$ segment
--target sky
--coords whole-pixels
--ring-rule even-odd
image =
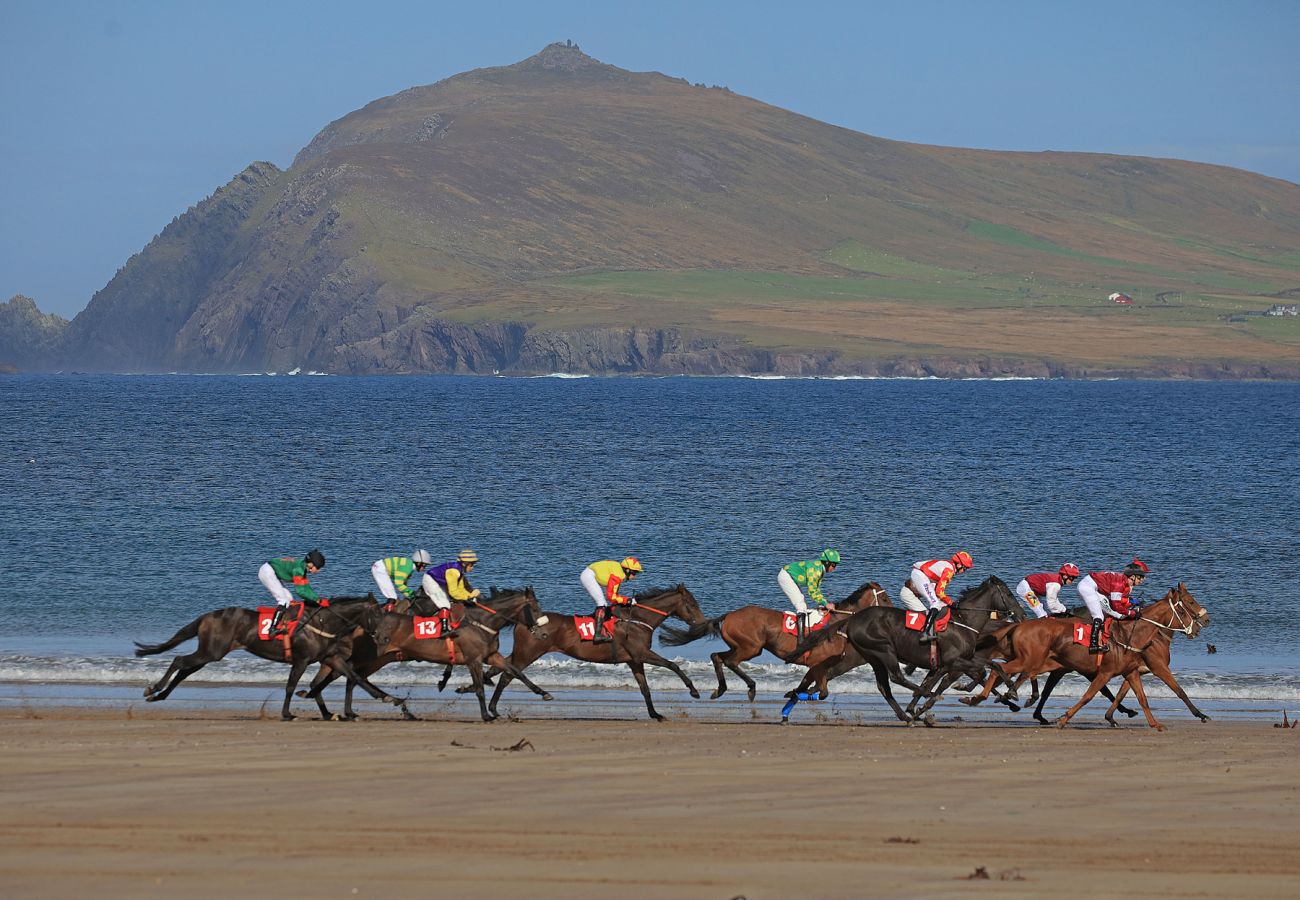
[[[33,297],[41,308],[70,318],[165,226],[257,159],[285,167],[323,126],[374,99],[471,69],[517,62],[553,41],[572,40],[597,59],[632,71],[655,71],[732,90],[808,116],[880,137],[930,144],[1012,150],[1070,150],[1178,158],[1238,167],[1300,184],[1300,2],[1170,0],[1066,2],[898,2],[705,2],[504,2],[229,0],[218,2],[0,0],[0,301],[19,293]]]

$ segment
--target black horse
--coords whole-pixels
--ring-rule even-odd
[[[354,638],[361,632],[372,630],[382,614],[371,596],[334,598],[326,605],[306,607],[290,640],[287,657],[284,641],[277,637],[261,639],[258,628],[258,613],[253,609],[230,607],[205,613],[181,629],[167,641],[152,646],[136,642],[136,657],[142,657],[162,653],[192,638],[199,638],[195,652],[177,656],[161,679],[144,690],[147,702],[162,701],[183,681],[211,662],[220,660],[234,650],[243,649],[261,658],[290,664],[281,719],[291,720],[290,703],[295,688],[306,668],[314,663],[324,661],[330,668],[356,680],[371,696],[397,706],[406,712],[405,701],[387,694],[358,674],[349,662]]]
[[[975,651],[979,637],[991,622],[1015,621],[1019,616],[1019,605],[1005,583],[995,576],[991,576],[978,586],[964,590],[952,606],[952,616],[947,628],[937,636],[935,660],[931,660],[931,645],[920,642],[920,632],[908,629],[905,624],[906,610],[892,607],[872,607],[857,612],[838,628],[816,636],[802,643],[794,652],[803,653],[830,637],[836,631],[842,632],[850,645],[874,671],[879,691],[902,722],[910,722],[923,716],[957,677],[964,674],[981,682],[991,662]],[[905,684],[899,662],[930,669],[905,711],[894,699],[889,682]],[[918,711],[915,706],[922,697],[929,698]],[[804,682],[815,680],[815,673],[810,670]],[[828,668],[835,666],[836,661],[827,660]]]

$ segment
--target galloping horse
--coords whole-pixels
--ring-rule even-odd
[[[382,691],[356,672],[348,661],[357,632],[374,628],[379,612],[372,596],[333,598],[329,604],[306,608],[290,639],[288,659],[283,641],[278,638],[260,639],[258,627],[258,612],[252,609],[229,607],[205,613],[181,629],[167,641],[154,645],[136,644],[135,656],[142,657],[164,652],[191,638],[198,637],[198,646],[194,653],[177,656],[161,679],[143,691],[147,702],[162,701],[183,681],[211,662],[218,661],[234,650],[243,649],[264,659],[290,664],[281,719],[291,720],[290,703],[294,689],[306,668],[313,663],[324,661],[333,669],[355,680],[373,697],[395,705],[407,712],[405,702]]]
[[[1118,620],[1112,627],[1109,653],[1091,654],[1086,646],[1075,642],[1073,632],[1078,621],[1067,619],[1039,619],[1019,624],[998,634],[992,657],[1005,659],[1000,666],[1002,675],[1053,673],[1034,716],[1042,722],[1041,711],[1046,695],[1065,672],[1079,672],[1092,680],[1081,699],[1057,722],[1062,727],[1112,679],[1121,676],[1137,696],[1151,728],[1164,729],[1151,713],[1139,676],[1144,665],[1171,688],[1202,722],[1208,718],[1194,705],[1173,676],[1169,665],[1172,634],[1177,631],[1194,638],[1209,621],[1209,614],[1181,582],[1162,599],[1146,607],[1137,620]],[[973,703],[986,698],[1001,676],[993,675]],[[1118,694],[1106,716],[1113,726],[1113,714],[1124,692]]]
[[[674,587],[635,595],[636,604],[616,608],[613,642],[602,643],[582,640],[572,616],[549,611],[543,614],[549,618],[548,634],[540,639],[530,633],[516,631],[513,650],[509,659],[511,670],[504,671],[494,690],[488,709],[495,715],[499,698],[514,676],[540,657],[550,652],[559,652],[583,661],[610,664],[627,664],[636,679],[651,718],[661,721],[665,718],[654,709],[644,670],[647,663],[669,669],[680,677],[694,699],[700,697],[697,689],[677,664],[653,651],[651,647],[654,630],[671,615],[691,626],[705,620],[696,600],[683,584]]]
[[[492,593],[469,606],[453,637],[440,640],[416,637],[413,615],[384,612],[373,630],[373,640],[360,639],[350,661],[359,675],[366,678],[393,661],[412,660],[468,666],[483,720],[489,722],[498,717],[487,709],[483,685],[483,667],[484,661],[520,679],[535,693],[548,700],[552,697],[512,667],[499,653],[499,632],[504,628],[519,625],[529,628],[534,638],[544,640],[547,634],[539,628],[547,623],[532,588]],[[310,689],[303,695],[316,699],[323,718],[331,718],[320,692],[342,673],[323,664]],[[356,719],[352,707],[354,680],[348,679],[343,719]]]
[[[838,628],[848,640],[845,656],[851,647],[873,668],[879,691],[901,721],[909,722],[924,715],[948,686],[962,673],[981,681],[989,664],[987,658],[976,653],[977,641],[990,622],[1005,618],[1014,621],[1019,615],[1019,605],[1004,582],[995,576],[991,576],[978,586],[964,590],[952,607],[952,616],[947,629],[939,634],[936,646],[937,660],[930,660],[931,645],[919,642],[920,633],[907,628],[905,624],[906,609],[875,607],[860,610]],[[919,667],[931,668],[905,712],[894,698],[888,682],[907,684],[900,669],[900,660]],[[840,660],[828,659],[806,674],[804,684],[824,675],[816,669],[834,667]],[[833,635],[820,634],[800,644],[796,653],[806,652]],[[914,709],[923,695],[929,699],[919,710]]]
[[[782,629],[786,611],[755,605],[748,605],[684,629],[665,625],[660,642],[666,646],[680,646],[709,635],[723,640],[731,647],[729,651],[712,653],[711,657],[719,684],[710,699],[717,699],[726,693],[728,687],[723,669],[724,665],[738,675],[747,685],[749,701],[754,702],[757,685],[738,665],[757,656],[765,650],[787,662],[813,666],[844,651],[844,638],[819,644],[815,650],[800,658],[791,657],[800,639]],[[876,606],[892,606],[890,598],[877,582],[868,582],[858,588],[844,600],[837,603],[831,615],[848,616],[860,609]],[[836,623],[832,620],[825,623],[826,628],[834,627]]]

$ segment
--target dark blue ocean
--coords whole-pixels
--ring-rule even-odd
[[[1151,601],[1182,580],[1213,615],[1201,640],[1175,643],[1175,669],[1203,691],[1230,697],[1300,699],[1300,645],[1295,630],[1300,484],[1300,385],[1238,383],[640,378],[14,376],[0,378],[0,575],[5,609],[0,637],[0,681],[141,683],[167,661],[131,659],[132,640],[159,641],[204,610],[262,600],[256,570],[268,557],[322,548],[329,565],[313,582],[325,595],[366,593],[372,560],[422,547],[447,560],[464,546],[479,552],[478,586],[532,584],[548,610],[586,611],[577,575],[590,560],[636,554],[646,566],[642,587],[686,582],[711,616],[746,603],[784,605],[774,577],[782,564],[838,547],[845,562],[826,582],[828,597],[843,596],[864,580],[879,580],[894,596],[913,561],[968,549],[977,563],[964,585],[994,573],[1013,585],[1025,574],[1072,561],[1087,569],[1118,568],[1137,554],[1153,571],[1138,596]],[[278,681],[284,670],[246,658],[210,667],[202,677]],[[626,673],[585,674],[548,662],[558,681],[626,683]],[[763,688],[781,689],[793,676],[767,656]],[[703,643],[671,652],[697,660],[719,646]]]

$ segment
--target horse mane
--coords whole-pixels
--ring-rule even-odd
[[[997,575],[991,575],[978,585],[970,587],[964,588],[954,602],[952,606],[958,606],[969,598],[992,589],[1000,588],[1009,592],[1007,585]]]
[[[352,603],[362,601],[367,601],[375,604],[376,600],[372,592],[365,595],[354,595],[329,597],[328,599],[331,605],[341,603]]]
[[[487,600],[495,599],[507,595],[512,595],[523,594],[527,588],[509,588],[501,589],[494,585],[489,588]]]
[[[869,581],[864,583],[856,589],[846,598],[841,602],[846,604],[850,603],[854,603],[861,599],[868,591],[876,589],[878,586],[874,581]]]

